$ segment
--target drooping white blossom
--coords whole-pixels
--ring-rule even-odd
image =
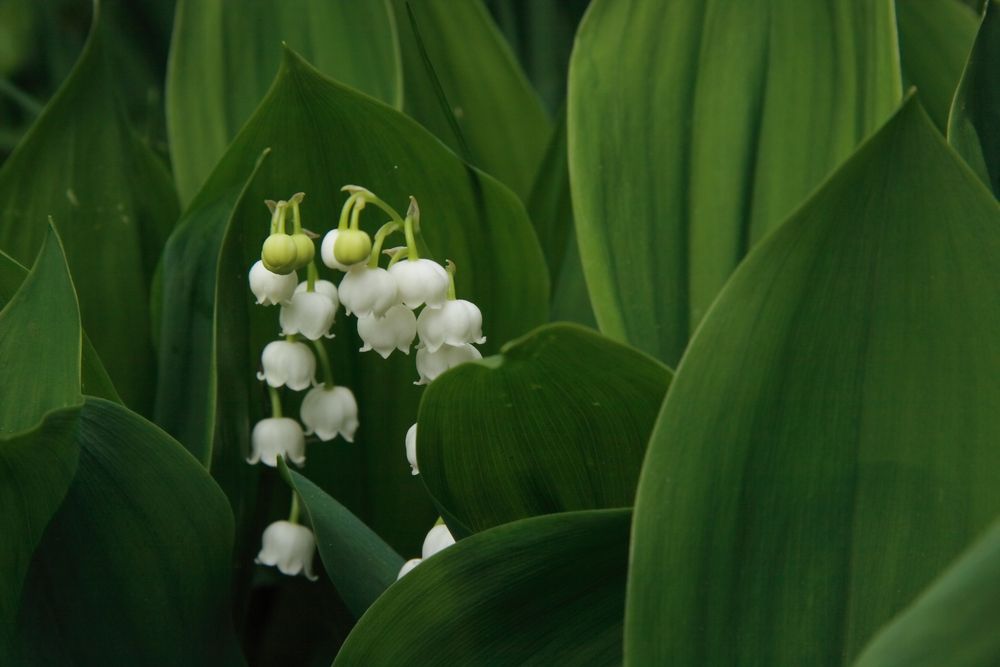
[[[299,415],[306,426],[306,435],[314,433],[323,441],[332,440],[339,434],[348,442],[353,442],[354,435],[359,425],[357,403],[352,391],[346,387],[340,386],[328,387],[321,385],[310,390],[303,399]]]
[[[393,264],[388,270],[399,286],[400,296],[402,303],[412,310],[426,303],[431,308],[439,307],[446,301],[450,280],[448,273],[440,264],[428,259],[421,258],[414,260],[406,259]]]
[[[399,572],[397,577],[397,581],[413,570],[415,568],[422,562],[422,558],[414,558],[405,562],[401,568]]]
[[[384,316],[380,318],[373,315],[358,318],[358,333],[365,344],[360,348],[361,352],[375,350],[384,358],[388,358],[393,351],[397,349],[407,354],[416,335],[417,329],[417,319],[411,310],[401,304],[397,304],[389,309]]]
[[[426,559],[452,545],[456,542],[454,538],[445,524],[441,523],[434,526],[427,534],[423,543],[422,550],[422,558]]]
[[[277,340],[267,344],[262,353],[261,360],[263,371],[257,373],[257,379],[266,381],[269,386],[276,387],[286,386],[295,391],[304,390],[315,383],[316,360],[308,345],[295,341]]]
[[[265,267],[261,260],[254,263],[249,272],[249,280],[250,288],[256,298],[257,304],[267,306],[285,303],[291,299],[296,287],[297,279],[295,272],[283,275],[272,272]]]
[[[391,307],[400,303],[399,290],[396,280],[384,269],[362,265],[351,268],[341,282],[339,289],[340,299],[348,314],[353,314],[360,318],[372,315],[379,317],[384,316]]]
[[[316,546],[315,536],[310,529],[299,524],[284,520],[272,523],[262,533],[262,547],[255,560],[256,563],[276,567],[285,575],[295,576],[301,573],[314,582],[318,577],[314,574],[312,565]]]
[[[407,459],[411,467],[411,475],[418,475],[419,471],[417,463],[416,451],[417,437],[417,424],[413,424],[408,430],[405,437],[405,446]]]
[[[459,346],[469,343],[482,344],[486,339],[482,335],[482,315],[479,308],[469,301],[459,299],[446,301],[440,308],[424,308],[417,321],[417,328],[421,342],[431,353],[435,352],[444,344]]]
[[[251,456],[247,459],[248,463],[255,464],[259,462],[271,467],[277,467],[277,456],[282,456],[300,466],[305,462],[305,441],[302,429],[298,422],[293,419],[285,417],[273,417],[263,419],[254,426],[251,438],[252,449]]]
[[[336,260],[334,253],[334,246],[340,230],[335,228],[326,234],[322,240],[320,253],[322,261],[327,267],[345,272],[349,271],[352,267],[352,265],[346,265]],[[365,262],[362,262],[353,266],[363,265]]]
[[[339,305],[336,286],[328,281],[316,281],[314,291],[308,291],[307,282],[303,281],[296,289],[290,301],[281,306],[279,320],[283,335],[300,334],[310,340],[317,340],[323,337],[330,338],[334,336],[330,331],[335,319],[337,309]]]
[[[481,353],[470,344],[455,346],[444,344],[436,351],[432,352],[426,348],[418,349],[416,356],[416,367],[420,378],[415,384],[428,384],[444,372],[462,363],[482,359]]]

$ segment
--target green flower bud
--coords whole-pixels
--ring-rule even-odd
[[[291,236],[296,248],[296,258],[295,267],[296,269],[304,267],[312,260],[315,254],[315,246],[313,240],[307,235],[303,233],[298,233]]]
[[[362,262],[368,259],[372,248],[372,241],[368,234],[363,231],[347,229],[339,232],[334,245],[334,257],[340,263],[348,266]]]
[[[269,235],[262,246],[261,259],[265,267],[272,272],[283,275],[291,273],[295,268],[297,257],[297,249],[296,244],[291,235],[280,233]]]

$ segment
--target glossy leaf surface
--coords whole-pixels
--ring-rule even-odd
[[[574,324],[547,325],[504,346],[499,355],[453,369],[430,384],[421,403],[418,430],[418,461],[422,478],[437,501],[460,523],[452,529],[478,531],[503,523],[540,514],[631,506],[648,439],[671,378],[671,371],[648,356]]]
[[[886,0],[756,1],[737,3],[697,0],[595,0],[581,24],[570,68],[568,107],[570,175],[583,267],[598,323],[605,334],[630,343],[671,365],[676,364],[690,335],[738,262],[755,243],[780,223],[862,139],[887,119],[901,97],[892,4]]]
[[[401,104],[402,84],[394,19],[386,0],[262,0],[235,5],[219,0],[178,0],[167,80],[167,115],[172,163],[183,202],[191,202],[234,136],[266,94],[280,63],[283,42],[300,52],[319,69],[335,79],[397,107]]]
[[[913,97],[809,201],[745,261],[724,290],[685,355],[654,432],[637,492],[626,630],[626,659],[631,665],[841,665],[859,652],[881,626],[899,612],[1000,512],[1000,491],[994,472],[1000,464],[998,404],[1000,400],[1000,298],[1000,207],[944,141]]]
[[[622,509],[565,513],[516,521],[469,537],[424,561],[386,592],[359,621],[336,658],[335,665],[424,665],[428,664],[551,665],[615,665],[621,663],[621,624],[630,511]]]

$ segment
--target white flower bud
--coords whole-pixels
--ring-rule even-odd
[[[345,265],[336,260],[334,253],[334,247],[339,233],[339,229],[333,229],[325,235],[321,244],[321,258],[323,262],[327,267],[345,272],[349,271],[354,266],[359,266],[364,265],[364,261],[354,265]]]
[[[419,475],[416,453],[417,424],[413,424],[408,430],[405,437],[405,443],[406,455],[411,468],[411,475]]]
[[[422,550],[422,558],[426,559],[452,545],[456,542],[446,525],[442,523],[434,526],[427,534],[423,543]]]
[[[426,259],[408,260],[398,261],[389,268],[389,272],[396,281],[399,287],[401,301],[410,309],[415,309],[425,303],[432,308],[440,307],[446,300],[450,281],[447,271],[439,264],[431,260]]]
[[[414,558],[405,562],[401,568],[399,572],[397,577],[397,581],[403,577],[411,571],[416,567],[422,562],[422,558]]]
[[[282,330],[282,335],[300,334],[311,340],[317,340],[322,337],[332,338],[330,331],[335,319],[336,311],[339,305],[336,287],[328,281],[316,281],[313,292],[307,291],[308,283],[304,281],[296,289],[289,303],[281,306],[279,320]]]
[[[398,349],[404,353],[409,355],[409,349],[416,335],[417,327],[417,319],[411,310],[402,305],[398,304],[389,309],[383,317],[368,316],[358,318],[358,334],[364,342],[364,346],[360,348],[360,352],[375,350],[384,358],[388,358],[394,349]]]
[[[418,349],[416,356],[416,367],[420,378],[415,384],[428,384],[444,372],[462,363],[482,359],[481,353],[470,344],[455,346],[444,344],[437,351],[433,352],[425,348]]]
[[[439,308],[424,308],[417,321],[417,327],[422,344],[431,352],[435,352],[444,344],[459,346],[469,343],[482,344],[486,339],[482,335],[482,316],[478,306],[466,300],[448,300]]]
[[[269,566],[275,566],[284,574],[293,576],[303,573],[311,582],[317,579],[312,567],[316,544],[315,536],[309,528],[289,521],[278,521],[269,525],[264,531],[262,537],[262,547],[254,562]]]
[[[277,456],[282,456],[300,466],[305,462],[305,441],[302,429],[298,422],[293,419],[282,417],[264,418],[255,425],[252,434],[252,455],[246,460],[251,464],[261,462],[270,467],[277,467]]]
[[[323,441],[333,440],[339,433],[347,442],[353,442],[354,435],[359,425],[357,402],[351,390],[347,387],[337,386],[330,388],[321,385],[309,391],[301,403],[300,416],[307,428],[306,435],[314,433]]]
[[[341,281],[339,289],[340,298],[348,314],[354,314],[359,317],[374,315],[381,318],[392,306],[399,304],[399,291],[396,282],[384,268],[371,268],[365,265],[352,267]]]
[[[262,261],[258,260],[251,268],[249,272],[249,280],[250,288],[256,298],[257,304],[267,306],[285,303],[290,300],[295,289],[297,278],[295,272],[283,275],[272,272],[265,267]]]
[[[263,372],[257,372],[257,379],[266,380],[267,384],[274,387],[288,386],[291,390],[300,391],[315,383],[315,375],[316,363],[313,353],[305,343],[279,340],[267,344],[262,352],[261,359]]]

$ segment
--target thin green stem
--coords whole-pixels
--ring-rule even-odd
[[[318,277],[318,270],[315,261],[310,261],[307,267],[307,292],[315,292],[315,284]]]
[[[294,198],[293,199],[291,204],[293,215],[293,233],[298,234],[302,233],[301,215],[299,208],[299,200]]]
[[[395,222],[388,222],[381,227],[376,233],[373,244],[368,263],[368,268],[376,268],[378,265],[378,261],[385,239],[390,235],[400,229],[400,225]]]
[[[276,203],[269,200],[269,204],[273,203],[270,229],[270,233],[274,234],[278,233],[279,227],[278,227],[281,216],[281,209],[280,202]]]
[[[449,285],[447,295],[448,300],[456,300],[456,293],[454,276],[457,269],[456,265],[450,260],[446,260],[446,269],[449,276]]]
[[[320,340],[314,340],[313,344],[316,354],[319,359],[324,378],[324,384],[326,388],[331,389],[335,386],[330,361],[327,353],[323,344]]]
[[[297,492],[293,488],[292,493],[291,504],[288,521],[294,524],[298,524],[301,510],[299,497]]]
[[[392,254],[387,268],[389,268],[402,259],[407,258],[407,249],[404,247],[395,250]]]
[[[366,204],[364,197],[359,197],[355,204],[351,213],[351,217],[350,230],[358,230],[360,227],[360,214]]]
[[[404,220],[404,230],[406,241],[409,260],[416,260],[420,258],[414,234],[413,224],[413,218],[409,216]]]
[[[393,221],[401,225],[404,225],[404,219],[394,208],[378,197],[369,191],[364,191],[363,193],[359,193],[367,202],[373,204],[388,214]]]
[[[283,416],[280,395],[278,389],[269,385],[268,387],[269,391],[271,406],[272,417],[279,418]]]
[[[281,200],[276,204],[277,226],[277,233],[285,234],[286,232],[287,201]]]
[[[342,231],[348,229],[348,221],[353,207],[355,203],[361,195],[361,193],[352,193],[345,202],[342,208],[338,225],[338,230]]]

